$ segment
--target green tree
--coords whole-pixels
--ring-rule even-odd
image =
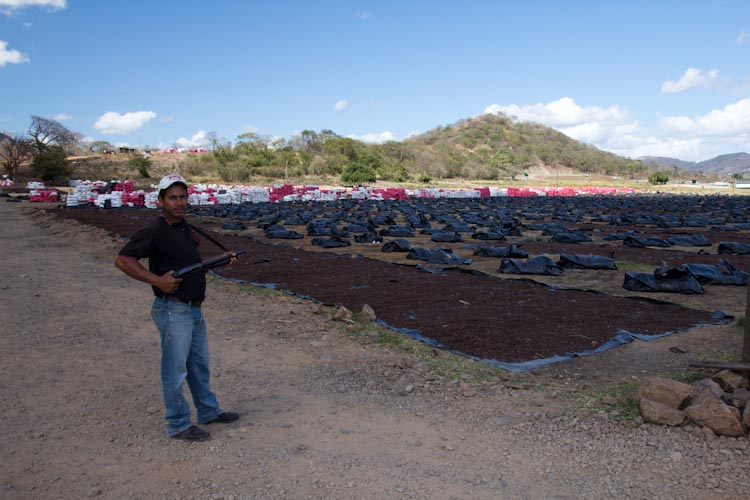
[[[380,159],[374,156],[364,156],[354,163],[350,163],[344,167],[344,170],[341,174],[341,182],[348,185],[371,184],[377,180],[377,170],[380,166]]]
[[[648,177],[648,182],[655,185],[666,184],[669,180],[669,176],[664,172],[655,172],[651,173]]]
[[[219,136],[213,131],[208,133],[208,137],[214,159],[221,165],[224,166],[228,163],[237,159],[237,156],[232,147],[231,142],[224,138]]]
[[[98,153],[102,153],[108,150],[112,150],[113,148],[112,144],[106,141],[100,141],[96,141],[92,142],[89,146],[89,150],[93,153],[97,154]]]
[[[140,153],[135,153],[129,158],[128,163],[131,166],[137,168],[142,178],[150,178],[150,175],[148,171],[152,164],[152,160],[147,156]]]
[[[67,177],[71,175],[73,170],[66,157],[65,152],[61,146],[52,146],[46,148],[43,152],[35,156],[31,164],[32,171],[46,183],[49,184],[53,182],[56,177]]]

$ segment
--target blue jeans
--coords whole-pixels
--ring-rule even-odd
[[[152,318],[160,333],[162,354],[161,361],[161,373],[164,403],[166,407],[167,432],[171,437],[191,427],[190,409],[183,395],[182,388],[183,381],[187,381],[197,413],[198,421],[204,423],[216,418],[218,414],[223,412],[209,386],[209,355],[206,326],[200,308],[176,301],[169,301],[155,297],[151,312]]]

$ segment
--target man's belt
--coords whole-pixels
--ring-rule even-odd
[[[164,296],[163,299],[169,301],[174,301],[184,303],[190,305],[190,306],[200,308],[202,304],[202,301],[196,300],[186,300],[173,295],[167,295],[169,296]]]

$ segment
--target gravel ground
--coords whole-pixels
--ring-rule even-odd
[[[149,289],[116,271],[112,261],[121,242],[101,231],[31,215],[26,204],[0,202],[1,241],[6,257],[0,260],[0,300],[2,369],[2,491],[5,498],[48,498],[343,499],[404,498],[427,499],[574,499],[578,498],[689,499],[746,499],[750,491],[750,443],[747,438],[717,438],[695,427],[665,428],[617,418],[598,405],[586,406],[582,395],[593,388],[628,381],[662,370],[674,339],[628,345],[594,358],[577,359],[522,377],[473,378],[471,373],[450,377],[436,375],[408,351],[393,349],[357,335],[352,326],[330,320],[326,309],[301,299],[212,280],[204,310],[209,327],[214,387],[224,407],[242,413],[239,423],[208,427],[213,436],[209,442],[188,444],[165,437],[158,373],[158,335],[149,318]],[[678,342],[689,349],[738,343],[723,327],[707,327],[680,334]]]

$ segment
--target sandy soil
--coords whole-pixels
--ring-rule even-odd
[[[636,498],[747,498],[750,451],[747,439],[711,438],[694,428],[668,429],[616,419],[591,389],[609,390],[612,384],[633,383],[643,375],[685,367],[689,356],[738,352],[741,339],[728,325],[699,328],[654,342],[630,344],[595,357],[574,359],[521,377],[499,371],[481,380],[461,364],[455,376],[438,375],[411,349],[394,349],[358,332],[358,326],[331,321],[329,308],[278,293],[211,280],[204,309],[210,333],[214,387],[224,407],[242,413],[239,423],[211,428],[211,441],[191,444],[168,439],[164,431],[158,372],[158,335],[149,318],[150,290],[115,270],[112,261],[123,241],[102,231],[29,213],[25,204],[0,202],[0,241],[6,257],[0,260],[0,316],[3,320],[0,349],[3,354],[0,413],[3,418],[2,493],[5,498],[328,498],[511,499]],[[688,355],[669,351],[678,344]]]

